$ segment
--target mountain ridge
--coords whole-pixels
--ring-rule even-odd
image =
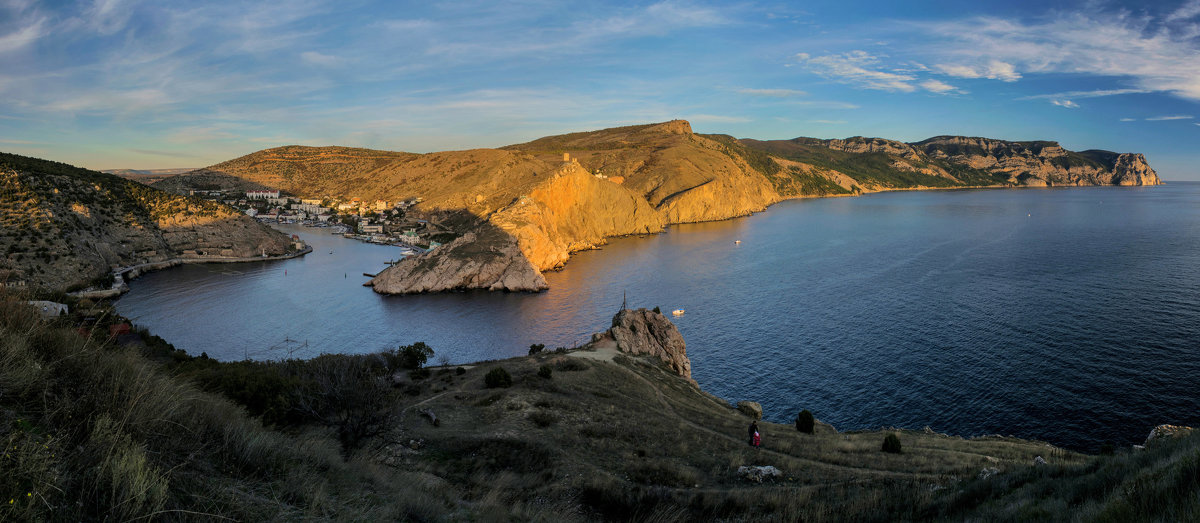
[[[478,250],[456,241],[422,257],[458,258],[455,263],[419,262],[399,264],[384,271],[371,284],[376,291],[387,294],[480,288],[498,290],[543,290],[541,272],[562,266],[573,252],[602,245],[607,237],[655,232],[673,224],[720,220],[752,214],[784,199],[857,195],[880,191],[934,188],[1111,185],[1153,185],[1162,183],[1141,154],[1093,150],[1072,153],[1053,141],[1016,142],[975,137],[936,136],[913,144],[878,138],[762,140],[740,139],[727,135],[694,133],[687,120],[672,121],[556,135],[493,149],[474,149],[419,154],[344,147],[285,146],[260,151],[206,168],[304,197],[398,201],[419,196],[424,199],[412,212],[442,219],[451,215],[460,237],[470,232],[496,250],[523,256],[536,271],[527,271],[522,263],[483,264],[459,263]],[[609,228],[597,236],[597,223],[613,221],[615,212],[641,211],[636,224]],[[637,200],[643,201],[658,217],[650,218]],[[613,207],[613,202],[628,200],[632,206]],[[560,183],[564,175],[576,179],[576,183]],[[589,176],[602,184],[579,182]]]

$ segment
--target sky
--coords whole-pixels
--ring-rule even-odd
[[[697,131],[763,139],[875,136],[911,142],[946,134],[1017,140],[1054,140],[1071,150],[1099,149],[1143,153],[1165,181],[1200,179],[1200,0],[1160,2],[1042,1],[995,2],[862,0],[855,2],[698,1],[670,0],[641,2],[499,1],[410,2],[360,0],[265,2],[95,0],[76,2],[0,0],[0,150],[98,169],[201,167],[281,144],[340,145],[417,152],[503,146],[548,135],[683,118]]]

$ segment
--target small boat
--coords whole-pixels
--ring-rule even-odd
[[[685,314],[685,310],[683,309],[676,309],[671,312],[675,316],[681,316]]]
[[[741,242],[741,240],[735,240],[734,243],[736,244],[740,244]]]

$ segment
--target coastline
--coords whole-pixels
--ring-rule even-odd
[[[149,262],[132,266],[119,268],[113,272],[114,282],[112,288],[97,290],[85,290],[68,294],[80,299],[113,299],[129,291],[128,282],[148,272],[189,264],[226,263],[240,263],[264,261],[275,261],[293,259],[313,252],[312,246],[307,246],[303,249],[290,254],[264,257],[220,257],[186,258],[178,257],[156,262]]]

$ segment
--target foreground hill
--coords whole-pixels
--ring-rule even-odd
[[[787,198],[852,195],[900,189],[1082,185],[1154,185],[1160,181],[1141,155],[1100,151],[1068,152],[1053,142],[1010,142],[977,138],[939,137],[912,144],[874,138],[823,140],[807,138],[765,141],[693,133],[688,121],[674,121],[552,136],[501,148],[416,154],[337,147],[285,147],[263,150],[207,169],[305,197],[396,201],[419,197],[424,199],[416,211],[452,227],[461,237],[431,254],[406,260],[384,271],[368,284],[381,293],[432,292],[457,289],[540,290],[547,286],[541,272],[562,266],[573,252],[598,246],[611,236],[658,232],[668,225],[745,216]]]
[[[222,363],[188,356],[145,334],[122,348],[106,340],[103,325],[84,338],[66,319],[44,324],[32,309],[0,296],[0,439],[6,450],[0,457],[0,520],[69,521],[164,519],[208,520],[637,521],[907,521],[1191,521],[1200,515],[1200,437],[1155,441],[1143,451],[1119,451],[1113,456],[1086,456],[1034,442],[998,437],[963,439],[927,431],[887,430],[842,433],[817,421],[810,435],[790,425],[761,422],[762,448],[750,448],[744,440],[750,417],[698,389],[680,366],[661,362],[661,352],[635,356],[624,342],[672,345],[669,322],[650,310],[629,311],[646,323],[613,322],[630,331],[599,339],[590,349],[547,353],[459,367],[420,368],[429,354],[419,344],[375,355],[327,355],[304,361]],[[750,466],[774,466],[781,474],[756,481],[738,470]],[[899,436],[900,453],[881,452],[886,435]]]
[[[226,205],[178,196],[111,175],[44,160],[0,153],[0,254],[0,284],[20,284],[61,291],[81,287],[110,275],[113,267],[163,261],[191,251],[214,256],[245,257],[264,254],[284,254],[292,246],[287,236],[262,225]]]

